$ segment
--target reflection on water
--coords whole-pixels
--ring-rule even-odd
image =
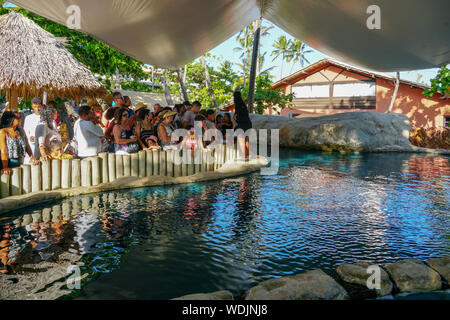
[[[422,259],[450,254],[449,220],[450,204],[450,165],[448,157],[435,157],[407,154],[345,155],[283,151],[280,172],[275,176],[261,176],[257,173],[241,177],[206,183],[113,192],[99,195],[78,197],[12,214],[0,219],[0,273],[0,282],[15,275],[27,275],[29,264],[52,263],[57,264],[62,254],[68,252],[79,259],[84,279],[80,298],[165,299],[191,293],[227,289],[239,294],[258,282],[271,278],[317,268],[330,272],[339,264],[360,261],[386,262],[411,257]]]

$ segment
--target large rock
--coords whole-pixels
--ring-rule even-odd
[[[347,293],[336,281],[321,270],[317,269],[296,275],[267,280],[252,288],[248,291],[245,299],[248,300],[341,300],[349,298]]]
[[[441,289],[441,279],[439,274],[431,268],[427,266],[422,262],[415,259],[405,259],[395,263],[384,265],[393,280],[401,292],[426,292]]]
[[[450,284],[450,256],[444,256],[446,257],[438,258],[429,258],[427,261],[428,265],[439,273],[442,277],[444,279]]]
[[[370,152],[393,151],[411,151],[415,149],[409,141],[410,121],[406,115],[393,113],[368,112],[349,112],[325,116],[294,119],[279,116],[257,115],[250,115],[254,129],[280,129],[280,146],[331,151],[353,151]]]
[[[191,294],[172,299],[173,300],[233,300],[233,296],[231,292],[226,290],[221,290],[223,291],[218,291],[210,293],[205,293]]]
[[[352,264],[344,264],[337,267],[336,271],[340,278],[345,282],[349,283],[363,286],[369,290],[370,290],[367,286],[367,282],[368,278],[373,274],[368,272],[368,268],[373,265],[369,263],[365,262],[359,262]],[[383,296],[391,294],[393,287],[392,283],[387,272],[380,267],[380,289],[375,289],[377,296]]]

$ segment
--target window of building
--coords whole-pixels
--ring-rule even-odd
[[[333,97],[351,97],[372,96],[376,96],[376,81],[358,81],[360,82],[348,83],[338,83],[334,84],[333,91]]]
[[[446,128],[450,128],[450,115],[446,115],[445,117],[444,115],[444,127]]]
[[[330,89],[329,84],[321,84],[317,85],[308,85],[296,86],[292,87],[292,93],[294,94],[294,98],[324,98],[329,97],[329,91]]]

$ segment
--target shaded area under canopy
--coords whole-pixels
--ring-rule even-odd
[[[448,15],[450,4],[449,0],[374,0],[209,0],[187,0],[165,1],[141,0],[13,0],[15,4],[64,25],[75,13],[67,9],[72,5],[78,5],[80,9],[80,30],[145,63],[161,67],[170,68],[182,66],[225,41],[260,16],[262,6],[262,16],[312,47],[341,61],[381,71],[396,71],[436,67],[450,62],[450,26]],[[365,22],[371,15],[366,9],[374,4],[380,7],[381,30],[369,30]]]

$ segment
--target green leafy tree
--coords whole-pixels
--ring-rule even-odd
[[[256,86],[254,100],[254,112],[259,114],[263,114],[263,112],[271,107],[278,107],[280,110],[291,106],[292,104],[293,94],[285,94],[282,88],[274,89],[273,90],[271,81],[268,75],[260,75],[256,80]],[[249,88],[247,84],[242,90],[242,96],[245,102],[248,103],[248,96]]]
[[[121,87],[125,90],[143,92],[154,92],[155,90],[148,84],[135,80],[131,81],[127,81],[121,82]]]
[[[423,94],[428,97],[432,97],[434,94],[439,93],[443,95],[447,98],[449,98],[450,88],[450,68],[449,70],[448,65],[446,66],[442,66],[440,70],[438,72],[436,76],[436,77],[431,80],[431,89],[427,89],[423,91]]]

